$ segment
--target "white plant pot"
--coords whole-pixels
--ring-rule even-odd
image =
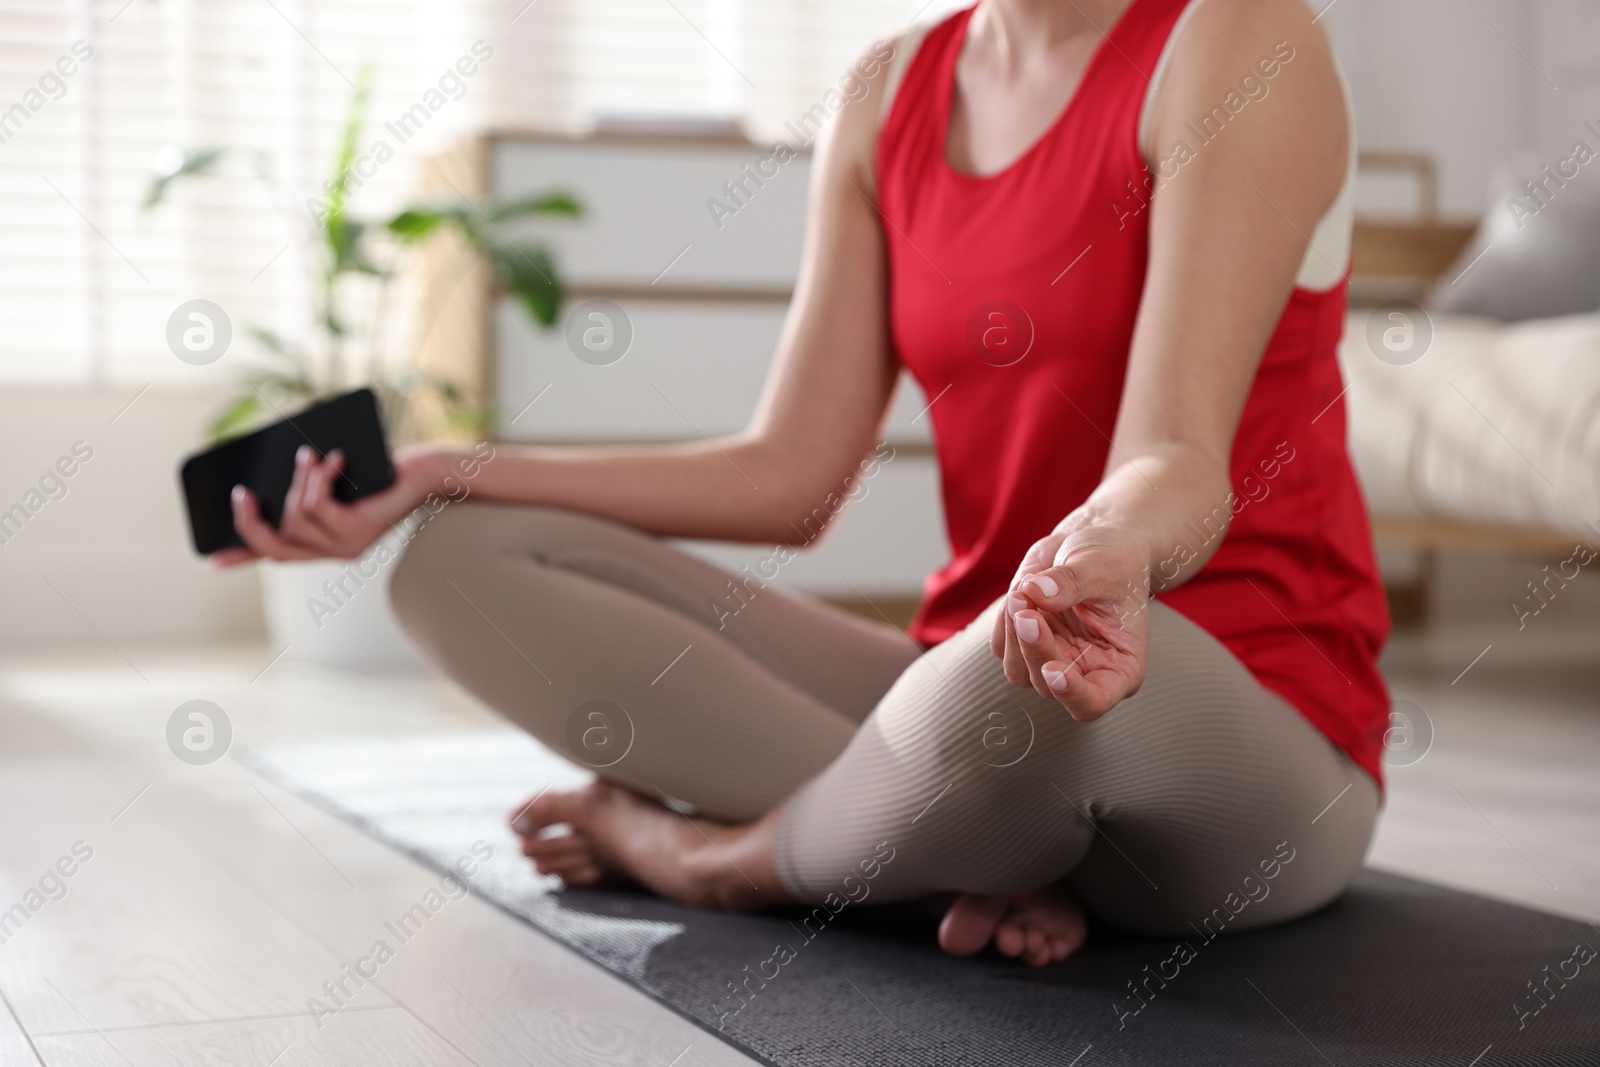
[[[269,636],[275,653],[286,647],[283,658],[335,667],[365,669],[420,664],[421,660],[403,636],[389,609],[388,588],[396,561],[380,565],[369,555],[357,560],[321,560],[305,562],[264,562],[259,565],[263,604]]]

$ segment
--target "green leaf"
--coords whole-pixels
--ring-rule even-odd
[[[481,436],[489,432],[491,409],[481,406],[463,406],[458,408],[452,408],[446,411],[446,423],[451,429],[475,436]]]
[[[324,234],[333,259],[332,271],[336,271],[353,258],[353,247],[360,234],[360,227],[352,225],[345,212],[352,172],[359,148],[359,139],[363,128],[372,79],[372,66],[364,63],[358,71],[357,79],[335,156],[333,177],[326,187]]]
[[[389,220],[386,227],[389,232],[405,240],[417,240],[431,233],[443,220],[444,214],[437,210],[422,208],[414,208],[403,211]]]
[[[534,215],[558,215],[573,218],[580,217],[584,208],[572,195],[562,192],[554,192],[524,199],[491,205],[485,214],[493,222],[497,222]]]
[[[267,370],[251,380],[238,398],[221,412],[208,427],[208,434],[212,443],[218,443],[254,429],[258,423],[282,416],[277,400],[311,401],[318,397],[319,391],[313,382],[301,373],[288,375]]]
[[[328,276],[332,278],[342,273],[350,272],[388,278],[389,272],[372,262],[362,241],[371,228],[370,223],[344,216],[342,238],[337,250],[337,256],[328,269]]]
[[[435,375],[429,375],[427,379],[432,388],[438,393],[447,405],[456,406],[465,403],[465,398],[458,384],[446,377]]]
[[[334,253],[330,269],[334,273],[351,268],[359,259],[359,243],[365,231],[364,222],[341,214],[336,234],[331,225],[328,233],[330,250]]]
[[[513,294],[535,320],[546,326],[553,325],[558,315],[562,294],[553,260],[542,246],[498,242],[485,249],[502,284]]]
[[[214,445],[241,434],[257,416],[261,409],[260,397],[253,390],[238,399],[215,418],[207,429],[210,443]]]
[[[226,149],[214,145],[188,149],[164,151],[158,158],[157,168],[141,205],[141,211],[148,211],[160,203],[173,183],[185,177],[203,175],[226,154]]]
[[[442,224],[453,225],[471,237],[476,230],[468,214],[468,208],[460,204],[424,205],[410,207],[391,218],[386,225],[390,233],[406,241],[417,241],[431,234]]]

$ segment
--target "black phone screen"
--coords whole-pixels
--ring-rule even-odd
[[[195,550],[203,555],[243,544],[233,525],[231,501],[232,487],[243,484],[256,495],[264,519],[278,527],[293,475],[295,451],[309,443],[322,457],[337,449],[345,454],[343,472],[333,490],[334,497],[346,503],[381,491],[393,484],[395,478],[375,394],[365,387],[312,406],[267,427],[187,458],[180,471]]]

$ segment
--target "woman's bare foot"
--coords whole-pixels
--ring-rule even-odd
[[[706,841],[691,821],[652,802],[599,780],[577,790],[544,792],[511,813],[511,827],[522,838],[522,850],[541,874],[555,874],[574,887],[592,885],[608,879],[632,878],[650,885],[634,868],[642,857],[648,870],[661,864],[647,862],[662,852],[672,857]],[[725,827],[702,821],[698,830],[714,834]]]
[[[688,817],[613,784],[597,781],[577,790],[544,793],[511,812],[512,829],[522,840],[522,849],[541,873],[558,875],[570,886],[589,886],[614,877],[634,880],[662,896],[692,905],[741,909],[785,901],[771,861],[771,817],[745,826],[731,826],[706,819]],[[564,824],[568,832],[550,833]]]
[[[1062,961],[1082,946],[1086,936],[1086,921],[1080,908],[1066,891],[1052,885],[1041,889],[1018,894],[994,896],[967,894],[958,897],[948,910],[939,928],[939,943],[946,952],[957,956],[972,955],[992,941],[998,950],[1009,957],[1020,957],[1031,966],[1042,966]]]

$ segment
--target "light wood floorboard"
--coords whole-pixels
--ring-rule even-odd
[[[442,682],[406,671],[354,676],[279,666],[252,684],[268,654],[252,649],[218,655],[133,653],[134,668],[115,656],[82,654],[0,663],[0,803],[10,815],[0,846],[0,909],[12,904],[80,840],[94,851],[64,882],[66,894],[29,915],[0,949],[0,1063],[150,1065],[182,1062],[268,1065],[634,1064],[649,1067],[749,1064],[748,1058],[563,947],[471,895],[447,905],[368,982],[352,983],[344,971],[438,876],[250,772],[230,757],[203,768],[180,763],[166,748],[163,729],[174,707],[195,696],[213,700],[230,714],[236,745],[477,730],[499,725]],[[326,1016],[311,1001],[334,1005],[323,984],[343,979],[348,1007]]]

